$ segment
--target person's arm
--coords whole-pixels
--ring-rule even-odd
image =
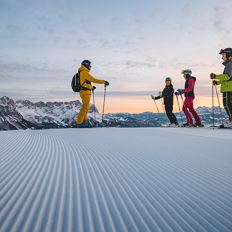
[[[232,81],[232,62],[230,62],[225,68],[225,74],[217,74],[215,75],[215,79],[219,80],[220,83],[224,81]]]
[[[219,83],[223,83],[221,82],[226,81],[230,80],[229,76],[226,74],[216,74],[215,79],[219,81]]]
[[[158,100],[162,98],[162,96],[158,96],[153,98],[155,99],[153,100]]]
[[[188,88],[184,89],[182,93],[187,93],[192,91],[194,87],[195,81],[192,79],[190,79],[188,83]]]
[[[93,83],[101,84],[105,84],[105,80],[101,80],[97,79],[87,72],[86,71],[84,78],[86,80]]]

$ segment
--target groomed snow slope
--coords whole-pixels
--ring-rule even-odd
[[[86,232],[97,231],[101,232],[108,231],[144,231],[209,232],[219,231],[224,232],[232,232],[232,130],[154,128],[150,129],[117,129],[65,129],[34,131],[18,131],[0,132],[0,232],[24,231],[63,231],[82,231]]]

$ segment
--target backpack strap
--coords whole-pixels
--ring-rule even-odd
[[[80,82],[81,90],[86,91],[90,91],[92,90],[83,86],[86,82],[88,85],[88,81],[85,80],[82,85]],[[80,79],[80,75],[81,71],[78,71],[79,77]]]

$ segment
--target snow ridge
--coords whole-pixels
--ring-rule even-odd
[[[231,165],[232,157],[230,153],[232,139],[224,140],[219,130],[169,129],[107,129],[65,129],[34,131],[33,130],[0,132],[0,231],[102,231],[176,231],[180,232],[197,231],[227,232],[232,231],[232,174]],[[198,144],[187,153],[185,149],[193,144]],[[232,138],[231,131],[225,131],[228,137]],[[198,136],[199,130],[205,136]]]

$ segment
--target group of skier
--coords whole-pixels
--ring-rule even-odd
[[[192,72],[189,68],[182,71],[183,76],[185,79],[185,85],[184,89],[178,89],[175,91],[172,83],[172,79],[168,76],[165,80],[165,87],[161,93],[157,97],[152,96],[153,101],[163,98],[163,102],[165,106],[165,110],[171,126],[175,127],[179,126],[178,120],[173,112],[174,94],[176,95],[179,104],[178,96],[180,96],[183,101],[183,105],[182,109],[186,117],[187,122],[182,124],[185,127],[202,127],[201,119],[198,114],[194,108],[193,104],[195,97],[194,89],[196,81],[196,77],[192,76]],[[91,123],[87,120],[88,112],[90,108],[91,93],[95,90],[95,86],[90,83],[104,84],[106,88],[106,86],[110,85],[108,81],[96,79],[90,73],[91,67],[91,63],[89,60],[85,60],[81,63],[81,67],[79,69],[72,82],[72,87],[75,87],[75,85],[79,85],[78,90],[72,89],[76,92],[80,92],[80,96],[82,100],[82,107],[77,118],[77,126],[81,128],[92,127]],[[221,91],[223,94],[223,104],[229,118],[226,124],[230,126],[232,125],[232,48],[227,48],[225,49],[221,49],[220,53],[222,56],[224,68],[223,74],[217,74],[211,73],[210,78],[214,86],[221,85]],[[183,100],[182,94],[186,98]]]
[[[170,124],[169,126],[179,126],[179,124],[176,117],[173,112],[173,98],[174,94],[177,96],[177,100],[178,100],[178,96],[181,96],[182,100],[183,100],[182,95],[186,96],[183,102],[183,106],[182,109],[186,117],[187,121],[187,122],[182,125],[185,127],[202,127],[201,119],[195,110],[193,104],[193,102],[195,98],[194,88],[195,86],[196,78],[192,76],[192,72],[190,69],[186,69],[182,71],[182,73],[185,79],[185,88],[183,89],[179,89],[175,92],[174,92],[174,88],[172,84],[172,79],[168,76],[165,80],[166,86],[158,97],[151,96],[153,100],[157,100],[161,98],[165,98],[164,99],[165,110],[168,118],[169,118]],[[194,117],[195,121],[194,125],[193,122],[192,116]],[[179,100],[178,103],[179,105]]]
[[[171,78],[167,77],[165,80],[166,85],[160,95],[156,97],[152,96],[152,99],[155,100],[162,98],[164,99],[165,110],[170,122],[170,126],[179,126],[178,122],[175,115],[173,113],[173,98],[174,94],[177,96],[177,101],[179,95],[183,100],[182,95],[184,93],[185,98],[182,109],[186,117],[187,122],[182,125],[185,127],[202,127],[201,119],[198,114],[194,108],[193,103],[195,96],[194,90],[196,78],[192,76],[192,71],[188,69],[181,71],[185,79],[185,89],[179,89],[175,92],[173,87]],[[232,48],[221,49],[219,54],[222,55],[223,62],[224,68],[223,74],[217,74],[211,73],[210,76],[213,85],[221,85],[221,91],[223,94],[223,104],[228,116],[228,120],[223,127],[232,127]],[[193,118],[195,119],[195,123],[193,123]]]

